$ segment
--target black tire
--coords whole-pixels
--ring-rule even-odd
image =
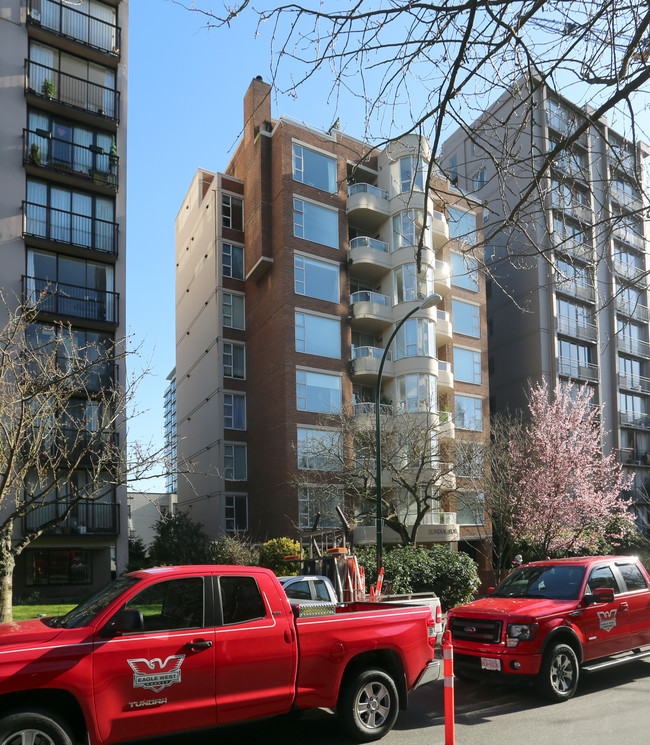
[[[370,668],[364,668],[357,672],[344,686],[340,694],[337,709],[338,716],[348,733],[359,742],[370,742],[381,738],[392,729],[398,716],[399,708],[399,697],[395,683],[389,674],[382,670]]]
[[[35,710],[31,711],[18,711],[0,719],[0,745],[23,745],[23,735],[29,733],[28,741],[34,745],[73,745],[74,738],[68,725],[57,716],[49,712]]]
[[[537,679],[537,690],[540,695],[553,702],[561,702],[569,700],[574,694],[577,688],[579,676],[579,664],[574,650],[568,644],[557,644],[545,652]]]

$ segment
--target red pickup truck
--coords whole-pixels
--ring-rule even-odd
[[[353,603],[312,611],[331,614],[296,617],[274,573],[260,568],[209,565],[159,568],[128,573],[64,616],[0,625],[0,744],[72,745],[80,742],[103,745],[286,713],[293,709],[317,707],[335,708],[346,729],[359,741],[377,740],[391,729],[410,689],[439,677],[439,661],[434,660],[435,622],[428,608],[387,606],[380,603]]]
[[[461,677],[491,676],[518,681],[533,679],[540,694],[552,701],[565,701],[572,697],[577,687],[580,671],[596,671],[650,655],[650,649],[642,649],[650,644],[650,577],[643,565],[633,556],[599,556],[535,562],[515,569],[487,597],[453,609],[447,615],[447,625],[452,637],[455,673]]]

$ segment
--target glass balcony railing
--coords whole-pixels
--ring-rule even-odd
[[[382,252],[389,253],[390,249],[389,244],[383,241],[366,236],[358,236],[350,240],[349,246],[350,250],[361,248],[370,248]]]
[[[370,415],[375,416],[375,408],[376,404],[373,402],[358,402],[353,404],[353,416],[359,416]],[[391,404],[380,404],[380,413],[389,416],[393,414],[393,408]]]
[[[115,292],[68,284],[35,277],[23,276],[23,297],[25,304],[41,312],[117,325],[118,321],[119,294]]]
[[[348,196],[363,193],[371,195],[381,199],[388,199],[388,192],[373,185],[364,182],[362,183],[357,183],[348,185]]]
[[[118,254],[118,225],[114,222],[30,202],[23,202],[23,235],[46,240],[90,249],[114,256]]]
[[[386,350],[382,348],[367,346],[362,347],[354,347],[352,351],[352,359],[363,359],[368,358],[381,359]],[[388,351],[386,357],[387,362],[392,360],[392,351]]]
[[[361,302],[369,302],[390,307],[392,305],[390,297],[382,294],[370,291],[363,290],[352,293],[350,297],[350,304]]]
[[[43,28],[87,46],[100,50],[114,56],[119,57],[120,49],[120,30],[114,21],[99,18],[83,11],[74,5],[56,0],[29,0],[28,7],[28,17],[31,23],[39,25]],[[107,15],[114,15],[114,11],[106,6]]]

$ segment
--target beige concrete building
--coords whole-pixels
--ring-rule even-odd
[[[456,440],[482,441],[488,434],[485,282],[470,243],[456,240],[471,227],[474,240],[481,227],[476,203],[462,198],[446,179],[436,175],[433,196],[423,193],[429,144],[412,136],[378,153],[334,126],[327,130],[285,117],[272,118],[269,86],[259,78],[252,81],[244,101],[244,133],[234,155],[222,173],[198,169],[176,219],[176,413],[178,460],[178,507],[203,523],[212,538],[224,532],[246,531],[256,539],[305,534],[320,511],[320,528],[339,525],[334,508],[338,504],[354,512],[341,491],[328,484],[328,465],[315,460],[307,443],[332,434],[325,418],[342,410],[367,419],[372,412],[380,360],[395,325],[434,291],[444,298],[438,307],[419,310],[402,328],[389,352],[382,378],[382,399],[391,411],[440,416],[439,445],[453,462]],[[487,533],[478,493],[458,507],[464,481],[452,469],[417,538],[423,542],[444,542],[470,551]],[[355,523],[355,542],[374,542],[374,527],[367,522]],[[415,246],[425,224],[421,272],[416,271]],[[296,477],[303,474],[314,483],[296,489]]]
[[[60,0],[6,0],[0,9],[0,242],[2,249],[0,284],[7,298],[27,298],[46,292],[37,325],[57,329],[57,322],[70,323],[80,344],[99,344],[125,335],[126,148],[128,0],[78,0],[73,4]],[[70,595],[100,587],[127,564],[126,488],[111,491],[97,502],[78,505],[62,525],[42,537],[21,555],[14,576],[14,590],[19,594],[36,590],[43,594]],[[53,504],[16,526],[16,531],[32,529],[59,507]],[[71,482],[83,483],[84,472],[73,472]],[[79,400],[79,407],[90,406],[89,401]],[[115,434],[124,439],[125,430]]]
[[[544,377],[552,384],[568,380],[593,386],[595,401],[604,405],[605,448],[617,447],[624,466],[636,473],[634,493],[640,525],[647,529],[650,468],[650,348],[648,332],[648,272],[646,167],[649,150],[643,143],[630,142],[609,127],[606,120],[589,122],[570,150],[552,161],[550,171],[540,180],[539,189],[523,204],[520,229],[490,236],[505,211],[517,204],[538,168],[558,142],[574,133],[593,112],[580,108],[542,83],[532,87],[524,82],[520,91],[500,97],[468,131],[458,130],[443,144],[442,165],[463,191],[485,202],[486,262],[491,266],[495,281],[488,283],[488,321],[491,411],[526,408],[525,392],[529,384]],[[496,164],[505,171],[497,178]]]

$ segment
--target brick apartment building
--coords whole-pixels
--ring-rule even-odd
[[[244,96],[244,133],[224,173],[198,169],[176,219],[176,415],[178,462],[178,508],[201,522],[213,539],[224,532],[246,531],[255,539],[299,535],[310,527],[316,511],[308,489],[294,487],[297,472],[313,470],[315,485],[328,480],[303,450],[306,435],[319,436],[325,415],[341,410],[367,415],[372,408],[380,358],[395,325],[433,291],[444,297],[438,307],[419,310],[397,336],[382,375],[382,396],[400,411],[445,413],[446,426],[439,430],[440,445],[453,461],[454,443],[464,439],[481,443],[488,435],[487,343],[484,280],[471,242],[481,229],[479,204],[465,200],[443,176],[433,175],[428,198],[422,189],[429,143],[413,135],[379,152],[335,127],[324,130],[284,117],[272,119],[270,86],[257,77]],[[441,541],[475,554],[476,541],[488,538],[479,493],[469,495],[469,482],[457,472],[450,473],[440,500],[418,532],[418,542]],[[414,248],[427,211],[421,274],[416,269]],[[355,542],[374,542],[374,526],[354,526]],[[387,530],[384,541],[395,540]]]

